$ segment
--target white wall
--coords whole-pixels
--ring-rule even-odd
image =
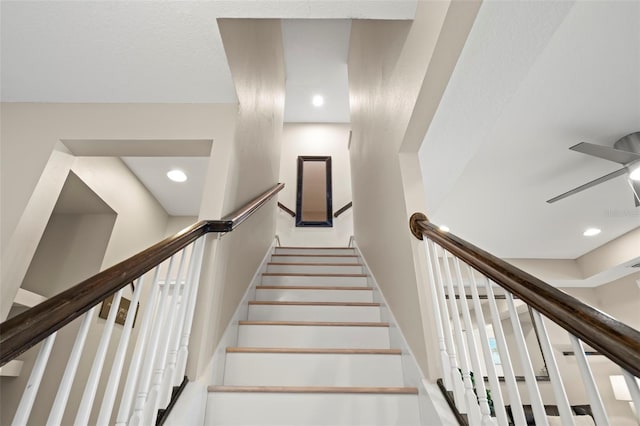
[[[167,222],[165,233],[165,237],[171,236],[185,228],[189,227],[198,221],[198,217],[194,216],[169,216]]]
[[[284,103],[284,89],[285,79],[281,29],[279,20],[220,19],[218,23],[239,100],[238,112],[232,143],[216,148],[215,139],[209,174],[199,218],[219,218],[230,213],[278,182]],[[270,246],[275,234],[276,203],[275,198],[232,233],[220,237],[209,236],[210,245],[205,253],[205,265],[202,283],[197,303],[191,342],[196,344],[196,355],[190,358],[188,369],[191,378],[205,374],[207,366],[216,346],[253,276]]]
[[[302,124],[288,123],[284,125],[279,180],[285,184],[285,188],[280,192],[278,200],[291,210],[296,211],[297,171],[297,156],[331,156],[332,166],[332,187],[333,213],[352,200],[351,187],[351,173],[348,147],[350,124],[322,124],[318,123]],[[295,227],[295,218],[281,210],[278,211],[276,232],[283,246],[346,246],[353,231],[353,210],[349,209],[337,218],[333,218],[333,228],[323,228]]]
[[[72,157],[69,168],[48,169],[43,181],[58,181],[57,173],[64,177],[71,171],[113,210],[117,216],[114,223],[113,216],[107,218],[113,226],[112,232],[106,235],[107,245],[100,250],[100,259],[95,258],[96,250],[87,249],[96,241],[84,245],[81,239],[75,239],[67,243],[74,254],[84,253],[81,259],[63,259],[72,262],[87,262],[81,269],[61,267],[59,273],[52,275],[48,296],[77,283],[76,279],[105,268],[145,248],[162,239],[167,225],[167,215],[163,208],[121,161],[116,158],[82,157]],[[47,375],[44,379],[30,419],[30,424],[44,424],[53,399],[79,324],[77,319],[59,333],[48,366]],[[81,363],[69,401],[69,408],[63,423],[71,423],[90,369],[91,362],[101,336],[104,320],[95,317],[90,330],[85,347],[85,361]],[[55,247],[59,232],[76,233],[87,227],[91,228],[96,223],[90,219],[98,219],[98,223],[106,221],[103,217],[93,218],[85,214],[80,222],[75,215],[57,215],[52,220],[59,225],[45,233],[41,241],[47,253],[40,253],[49,258],[44,263],[56,261],[62,250],[56,252]],[[37,345],[22,356],[25,362],[22,376],[8,381],[2,380],[2,424],[9,423],[25,384],[39,346]],[[41,280],[46,278],[37,270],[32,270],[25,285],[42,288]],[[109,349],[109,359],[113,356],[120,334],[120,327],[116,326]],[[100,402],[105,383],[101,384],[96,399]],[[46,211],[42,211],[39,218],[47,224]],[[51,193],[52,201],[55,206],[57,194]],[[130,290],[126,289],[125,296],[131,299]],[[70,284],[66,279],[74,279]],[[144,297],[141,305],[144,310]],[[71,157],[69,154],[58,154]]]
[[[233,143],[237,106],[204,104],[192,105],[170,104],[60,104],[4,103],[1,107],[0,150],[1,211],[0,234],[2,245],[1,318],[5,317],[30,262],[66,177],[75,159],[62,147],[60,151],[54,149],[60,140],[180,140],[213,140],[212,158],[223,158],[225,150]],[[123,224],[127,229],[123,231],[124,240],[115,239],[105,258],[105,265],[110,265],[127,257],[153,243],[143,227]],[[109,182],[96,182],[91,176],[91,164],[102,160],[91,159],[78,166],[84,170],[85,181],[93,179],[97,186],[106,186]],[[208,199],[222,200],[224,192],[204,191]],[[138,234],[138,243],[127,237],[127,233]],[[218,177],[210,173],[206,188],[211,188],[211,181]],[[152,215],[147,219],[155,222],[156,216]],[[137,195],[128,191],[131,200]],[[144,211],[139,211],[140,218],[144,216]],[[118,197],[113,193],[105,197]]]
[[[351,160],[355,237],[423,371],[428,372],[426,333],[430,348],[437,348],[437,342],[429,321],[430,303],[423,284],[418,282],[417,276],[422,268],[414,254],[420,250],[419,243],[409,234],[408,223],[410,215],[417,210],[426,211],[416,151],[440,99],[463,43],[471,27],[478,5],[473,2],[444,2],[418,2],[415,20],[411,22],[370,21],[353,21],[348,62],[352,129]],[[461,11],[464,17],[452,16]],[[436,351],[432,350],[432,358],[436,359]],[[414,114],[418,106],[422,113]],[[448,52],[439,56],[433,53]]]
[[[116,218],[115,214],[54,214],[51,217],[21,287],[46,297],[51,297],[61,292],[99,272]]]

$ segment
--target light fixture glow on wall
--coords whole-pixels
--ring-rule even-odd
[[[324,99],[322,95],[314,95],[312,99],[312,103],[314,106],[319,107],[323,105],[324,103]]]
[[[587,228],[583,233],[583,235],[588,237],[597,235],[601,233],[601,230],[597,228]]]
[[[171,180],[175,182],[184,182],[187,180],[187,176],[182,170],[174,169],[167,172],[167,177]]]
[[[629,176],[630,179],[634,181],[640,181],[640,166],[638,166],[633,170],[632,170]]]

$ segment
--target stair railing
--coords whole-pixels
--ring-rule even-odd
[[[410,220],[410,229],[415,237],[424,241],[433,312],[436,322],[439,356],[445,390],[453,394],[452,407],[465,414],[469,425],[530,425],[526,417],[513,360],[517,359],[523,374],[531,410],[536,425],[547,425],[550,408],[560,417],[563,425],[574,425],[574,414],[590,413],[598,426],[611,424],[585,354],[583,341],[619,366],[636,407],[640,408],[640,370],[640,332],[542,281],[448,232],[442,231],[421,213],[414,213]],[[590,406],[571,407],[545,323],[548,319],[567,331]],[[520,311],[530,312],[553,393],[553,406],[543,402],[519,315]],[[504,326],[509,326],[511,346],[507,344]],[[493,357],[498,357],[503,371],[499,373]],[[488,394],[483,378],[486,373],[489,386]],[[507,394],[502,393],[501,379]]]
[[[74,425],[87,425],[93,413],[99,426],[113,423],[114,417],[116,425],[140,425],[155,424],[158,409],[168,406],[172,387],[180,384],[185,374],[189,350],[188,346],[196,302],[206,234],[231,232],[285,187],[281,182],[221,220],[201,221],[26,311],[0,324],[0,367],[42,341],[40,349],[12,423],[17,426],[27,424],[58,332],[73,320],[82,319],[46,424],[51,425],[62,424],[72,387],[83,353],[88,334],[102,303],[109,305],[108,313],[74,421]],[[116,320],[123,325],[109,372],[105,364]],[[133,329],[137,321],[138,327],[135,346],[128,362],[127,375],[122,393],[118,393]],[[128,309],[122,304],[124,288],[135,283]],[[94,404],[100,380],[108,380],[100,405]],[[143,291],[147,293],[140,320],[136,318]],[[118,413],[114,416],[116,397],[120,396]]]
[[[334,213],[334,218],[337,218],[344,213],[353,206],[353,202],[351,201],[349,202],[339,209]]]

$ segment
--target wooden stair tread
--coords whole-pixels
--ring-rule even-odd
[[[417,394],[418,390],[414,387],[342,387],[320,386],[208,386],[208,392],[240,392],[263,393],[348,393],[355,394],[359,393],[370,394]]]
[[[364,354],[387,355],[401,355],[401,349],[368,349],[346,348],[278,348],[256,347],[226,347],[226,353],[274,353],[281,354],[285,353],[298,354]]]
[[[389,323],[383,322],[332,322],[310,321],[247,321],[243,320],[239,321],[239,325],[266,325],[299,326],[329,326],[352,327],[389,327]]]
[[[355,287],[337,286],[269,286],[259,285],[261,286],[256,286],[256,290],[354,290],[363,291],[361,290],[370,291],[374,290],[370,287],[365,287],[359,286]]]
[[[305,301],[249,301],[248,304],[251,305],[266,305],[279,306],[277,305],[286,306],[341,306],[364,307],[380,307],[380,303],[370,302],[327,302]]]
[[[321,263],[305,262],[307,263],[301,262],[298,263],[294,262],[268,262],[267,265],[282,266],[327,266],[346,267],[350,267],[357,266],[361,267],[364,265],[357,263]]]
[[[294,276],[317,277],[366,277],[367,275],[362,273],[358,274],[349,274],[327,273],[324,274],[320,273],[274,273],[266,272],[261,275],[266,276]]]
[[[343,250],[354,250],[354,248],[352,247],[308,247],[284,246],[280,246],[275,248],[278,249],[301,249],[305,250],[309,249],[310,250],[337,250],[335,249]]]
[[[272,257],[276,256],[295,257],[351,257],[355,258],[359,257],[357,255],[337,254],[287,254],[273,253]]]

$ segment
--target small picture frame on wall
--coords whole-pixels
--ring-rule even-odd
[[[131,301],[125,297],[121,297],[119,308],[116,317],[115,321],[117,324],[124,325],[128,314],[130,310]],[[103,301],[101,308],[98,315],[100,318],[107,319],[113,302],[114,295],[112,294]],[[135,325],[139,308],[139,302],[137,304],[134,315],[133,323],[132,327],[135,327]]]

